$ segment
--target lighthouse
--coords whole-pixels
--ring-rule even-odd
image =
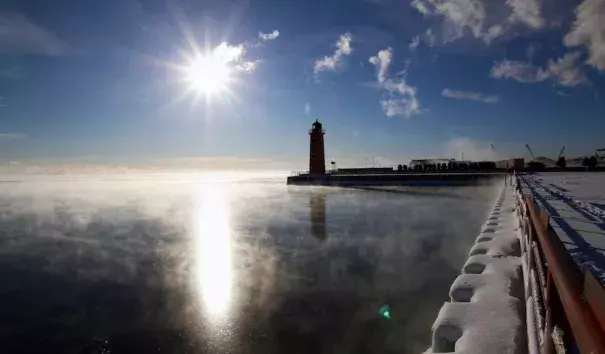
[[[324,135],[325,133],[320,122],[317,120],[312,124],[312,128],[309,130],[310,140],[310,146],[309,169],[309,174],[325,174],[325,165],[324,142]]]

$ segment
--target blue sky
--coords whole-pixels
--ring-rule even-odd
[[[517,0],[357,0],[317,1],[67,0],[4,0],[0,6],[0,159],[4,163],[152,163],[201,165],[222,168],[234,164],[304,169],[308,152],[308,129],[316,117],[325,123],[327,157],[348,165],[364,163],[373,156],[382,164],[406,162],[408,158],[432,156],[492,158],[491,143],[501,157],[528,155],[523,145],[528,142],[538,155],[556,155],[563,144],[569,156],[587,154],[604,147],[605,115],[605,20],[605,1]],[[228,62],[232,79],[223,90],[209,95],[191,91],[180,69],[199,47],[200,54],[207,54],[222,43],[224,48],[237,48],[238,54]]]

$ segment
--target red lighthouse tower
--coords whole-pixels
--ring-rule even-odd
[[[312,128],[309,130],[310,140],[310,147],[309,170],[309,174],[325,174],[325,165],[324,142],[324,135],[325,133],[320,122],[317,120],[312,124]]]

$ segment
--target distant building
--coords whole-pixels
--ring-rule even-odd
[[[441,164],[445,163],[446,165],[451,162],[456,162],[455,159],[435,158],[437,159],[414,159],[410,160],[409,167],[412,168],[417,165],[424,165]]]
[[[510,159],[498,161],[496,163],[496,167],[502,169],[518,169],[520,170],[524,168],[525,164],[525,162],[523,158],[512,158]]]
[[[341,174],[380,174],[391,173],[395,171],[392,167],[386,168],[381,167],[378,167],[374,168],[338,168],[336,172],[336,173]]]

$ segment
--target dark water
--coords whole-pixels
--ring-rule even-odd
[[[125,175],[108,177],[44,177],[10,178],[19,182],[0,183],[0,352],[5,353],[147,353],[411,353],[423,352],[430,344],[430,327],[495,197],[494,186],[451,188],[380,188],[376,190],[285,186],[283,179],[265,178],[218,179],[207,175]],[[388,304],[392,319],[381,317],[378,310]]]

